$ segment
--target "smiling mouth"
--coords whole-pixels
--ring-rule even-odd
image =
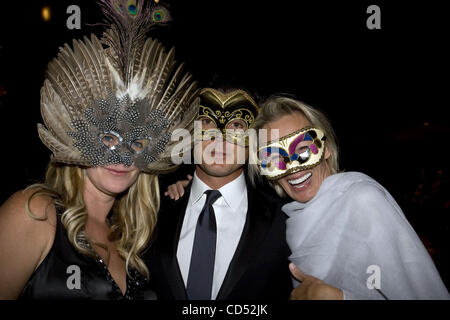
[[[296,179],[294,179],[288,180],[288,183],[292,186],[296,188],[301,188],[305,186],[307,182],[309,182],[310,179],[313,173],[309,172]]]
[[[106,170],[108,170],[111,174],[116,175],[122,176],[127,174],[130,171],[113,170],[115,169],[106,168]]]

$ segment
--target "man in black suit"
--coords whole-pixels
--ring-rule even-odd
[[[285,224],[286,216],[280,211],[281,205],[280,200],[251,185],[247,180],[244,167],[248,157],[248,129],[256,116],[259,108],[253,100],[244,90],[233,90],[229,92],[207,88],[200,92],[200,103],[198,119],[202,123],[201,140],[195,148],[195,159],[201,159],[201,163],[195,165],[194,177],[186,190],[186,196],[176,201],[165,198],[162,202],[154,240],[146,257],[150,273],[150,282],[159,299],[166,300],[221,300],[244,299],[287,300],[292,290],[292,284],[288,266],[288,257],[290,253],[285,240]]]

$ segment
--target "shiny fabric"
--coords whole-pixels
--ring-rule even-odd
[[[146,278],[134,269],[130,271],[131,278],[127,274],[127,288],[124,296],[120,289],[114,281],[109,272],[106,266],[100,258],[95,258],[81,254],[72,246],[69,240],[65,229],[60,220],[62,210],[58,209],[56,231],[53,245],[46,257],[32,275],[28,281],[19,298],[20,299],[81,299],[104,300],[128,300],[155,299],[154,292],[148,289]],[[73,268],[79,269],[80,289],[73,288],[73,280],[76,275]]]

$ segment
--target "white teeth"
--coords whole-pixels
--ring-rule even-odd
[[[308,173],[299,178],[294,180],[288,180],[288,181],[291,185],[295,185],[300,184],[307,180],[310,176],[311,178],[312,173]]]

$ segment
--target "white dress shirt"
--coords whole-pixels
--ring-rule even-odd
[[[219,189],[222,196],[213,204],[216,219],[217,231],[215,262],[212,289],[212,299],[216,299],[217,295],[219,291],[237,247],[245,224],[248,204],[246,183],[243,172],[239,177]],[[186,287],[188,277],[195,232],[197,221],[206,200],[206,195],[204,192],[211,189],[194,174],[190,195],[184,218],[177,250],[177,256],[178,262],[183,279]]]

